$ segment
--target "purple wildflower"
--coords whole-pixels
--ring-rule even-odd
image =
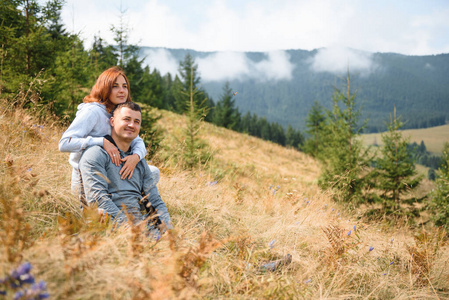
[[[13,299],[16,300],[20,299],[25,296],[25,293],[23,291],[20,291],[16,292]]]
[[[356,230],[356,225],[354,225],[354,233]]]
[[[40,283],[34,283],[31,288],[34,291],[42,290],[42,291],[46,290],[47,287],[45,282],[43,281],[38,282]]]
[[[308,279],[304,281],[304,284],[307,284],[311,282],[311,279]]]
[[[392,265],[394,262],[395,261],[391,261],[389,265]]]
[[[350,236],[352,232],[352,230],[350,230],[347,235]]]
[[[269,244],[270,249],[274,248],[274,245],[276,240],[274,238]]]
[[[374,249],[375,248],[371,246],[369,249],[369,252],[373,251]]]
[[[29,284],[33,284],[35,281],[34,277],[30,274],[23,274],[25,275],[21,275],[19,280],[23,283]]]

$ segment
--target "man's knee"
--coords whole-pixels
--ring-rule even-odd
[[[154,181],[154,185],[155,185],[159,182],[160,178],[160,170],[156,167],[152,165],[149,165],[150,170],[152,174],[152,177]]]

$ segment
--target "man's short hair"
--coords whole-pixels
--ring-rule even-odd
[[[120,110],[121,108],[126,107],[134,111],[137,111],[141,113],[141,109],[139,105],[133,102],[123,102],[125,103],[121,103],[116,106],[111,113],[113,114],[111,115],[115,115],[115,112]]]

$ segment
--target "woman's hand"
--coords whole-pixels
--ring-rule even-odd
[[[112,163],[119,167],[120,163],[120,153],[118,149],[111,142],[104,138],[103,141],[103,147],[109,155],[111,159]]]
[[[120,160],[121,162],[125,162],[124,166],[121,169],[119,173],[121,176],[121,180],[127,179],[131,179],[134,170],[137,164],[140,160],[140,158],[138,154],[135,154],[127,156]]]

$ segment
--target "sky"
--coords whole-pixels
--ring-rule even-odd
[[[110,44],[114,44],[110,27],[120,25],[120,11],[124,11],[123,22],[129,29],[129,41],[140,46],[193,49],[199,51],[220,51],[198,63],[205,79],[212,80],[240,77],[256,76],[267,79],[288,79],[294,66],[289,65],[289,58],[284,50],[295,49],[310,50],[319,49],[315,61],[310,62],[310,67],[317,71],[336,72],[350,64],[369,73],[375,69],[370,58],[373,52],[393,52],[408,55],[428,55],[449,53],[449,0],[443,0],[188,0],[67,0],[62,12],[62,19],[68,31],[78,33],[89,48],[95,35],[99,35]],[[164,49],[147,53],[147,61],[163,72],[176,72],[177,63]],[[240,53],[245,51],[267,52],[266,59],[258,64],[250,62]],[[215,74],[220,64],[223,69],[219,76]],[[284,67],[276,71],[272,67],[279,64]],[[335,59],[340,59],[341,64],[333,65]]]

